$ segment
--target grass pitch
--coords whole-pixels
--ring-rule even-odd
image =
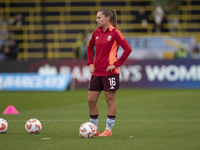
[[[122,89],[117,92],[116,98],[117,108],[117,116],[112,137],[95,137],[91,139],[84,139],[78,136],[80,125],[84,122],[89,121],[87,101],[87,90],[81,90],[62,92],[0,92],[0,118],[3,118],[7,120],[9,125],[7,134],[0,135],[0,149],[5,150],[80,150],[78,149],[87,150],[166,150],[200,150],[200,136],[199,132],[200,128],[200,90],[156,89]],[[24,127],[26,121],[31,118],[37,118],[41,121],[43,128],[40,134],[36,135],[31,135],[27,134]],[[99,129],[101,133],[105,128],[107,111],[107,107],[104,96],[102,91],[98,102],[99,112]],[[8,105],[14,105],[20,113],[19,115],[3,115],[3,112]]]

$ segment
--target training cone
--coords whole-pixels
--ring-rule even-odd
[[[9,105],[5,110],[3,113],[4,114],[19,114],[19,113],[13,105]]]

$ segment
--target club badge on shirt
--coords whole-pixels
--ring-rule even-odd
[[[98,35],[95,39],[97,40],[98,39]]]
[[[108,35],[107,40],[107,41],[111,41],[112,36],[110,35]]]

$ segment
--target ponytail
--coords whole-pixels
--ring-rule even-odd
[[[117,15],[115,10],[113,9],[111,9],[112,14],[113,12],[113,17],[111,19],[111,24],[115,27],[117,28]]]

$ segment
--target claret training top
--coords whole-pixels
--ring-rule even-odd
[[[130,46],[124,37],[118,29],[112,26],[110,26],[104,33],[102,27],[97,28],[93,33],[91,38],[87,49],[88,65],[93,64],[94,62],[94,66],[95,70],[92,75],[95,76],[105,76],[113,74],[119,74],[119,70],[118,67],[123,64],[123,63],[127,58],[131,52],[132,51]],[[117,58],[117,54],[119,46],[120,45],[123,49],[124,51],[122,55],[118,60]],[[107,72],[106,70],[109,65],[114,65],[118,68],[116,68],[111,72]],[[95,46],[95,55],[94,60],[93,62],[94,48]]]

